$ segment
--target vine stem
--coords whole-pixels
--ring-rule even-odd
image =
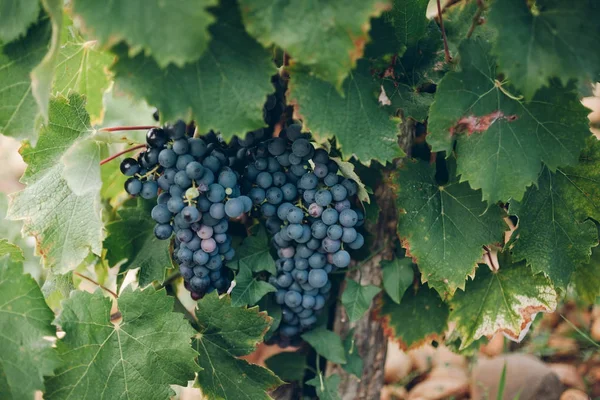
[[[477,11],[473,17],[471,26],[466,36],[467,38],[471,37],[476,27],[479,23],[481,16],[484,10],[484,5],[482,0],[477,0],[478,7]]]
[[[450,63],[452,59],[450,55],[449,49],[447,41],[442,14],[440,0],[436,0],[437,5],[438,15],[440,21],[440,25],[442,33],[443,40],[444,46],[445,59],[446,63]]]
[[[84,275],[80,273],[75,271],[73,274],[78,276],[83,279],[88,281],[96,285],[110,294],[116,299],[118,299],[118,295],[113,291],[102,285],[91,278]]]
[[[126,149],[111,156],[105,159],[100,162],[100,165],[103,165],[115,159],[124,154],[146,147],[146,145],[144,144],[140,144],[133,147]]]
[[[115,127],[101,128],[100,131],[111,132],[120,131],[141,130],[145,130],[155,128],[157,128],[157,126],[117,126]]]

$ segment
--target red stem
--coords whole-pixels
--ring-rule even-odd
[[[144,130],[148,129],[157,128],[156,126],[116,126],[118,127],[101,128],[100,131],[104,131],[108,132],[119,131],[140,130]]]
[[[115,159],[124,154],[146,147],[146,145],[144,144],[140,144],[117,153],[105,159],[100,162],[100,165],[103,165]]]
[[[88,281],[96,285],[104,290],[109,293],[116,299],[118,298],[118,295],[113,291],[95,281],[91,278],[84,275],[78,272],[73,272],[73,274],[78,276],[83,279]]]
[[[440,25],[442,33],[444,46],[445,56],[445,60],[448,64],[450,62],[452,58],[451,57],[449,51],[446,34],[445,32],[442,14],[440,0],[437,0],[437,4],[438,16],[440,20]]]

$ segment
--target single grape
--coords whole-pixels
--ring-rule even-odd
[[[207,263],[209,259],[209,256],[205,251],[201,250],[196,250],[193,254],[193,262],[199,265],[203,265]]]
[[[302,158],[292,153],[288,155],[288,160],[291,166],[299,165],[302,161]]]
[[[332,225],[338,222],[339,214],[334,208],[329,208],[325,210],[324,210],[321,216],[321,220],[326,224],[328,225]]]
[[[193,267],[192,269],[189,264],[181,264],[179,267],[180,274],[181,274],[184,279],[189,281],[194,275]]]
[[[182,209],[181,214],[183,218],[186,222],[191,223],[196,222],[200,220],[201,216],[197,208],[193,206],[187,206]]]
[[[202,212],[208,212],[212,203],[206,198],[207,197],[203,195],[199,197],[198,197],[196,201],[197,201],[197,205],[198,209]]]
[[[312,173],[311,172],[307,172],[302,176],[298,185],[298,187],[306,190],[315,189],[318,183],[318,178]]]
[[[316,163],[313,169],[313,173],[319,178],[321,179],[325,178],[329,171],[326,165],[324,164],[322,164]]]
[[[186,248],[181,247],[178,251],[177,254],[177,258],[182,262],[191,262],[193,257],[193,252],[190,250]]]
[[[301,244],[296,247],[296,253],[298,257],[304,258],[306,259],[310,257],[314,252],[313,250],[309,249],[306,245],[302,244]]]
[[[163,129],[159,128],[152,128],[147,132],[146,136],[146,140],[149,146],[157,148],[161,148],[166,145],[169,138],[167,134]]]
[[[262,189],[267,189],[271,187],[273,183],[273,178],[271,174],[269,172],[263,171],[258,174],[256,181],[259,187],[264,188]]]
[[[265,203],[261,205],[260,213],[261,211],[262,216],[267,217],[271,217],[276,215],[277,210],[276,206],[273,205],[269,203]]]
[[[294,206],[294,207],[290,208],[286,216],[287,220],[292,224],[299,224],[303,221],[304,215],[303,211],[299,208]]]
[[[179,119],[176,123],[169,127],[168,128],[168,132],[173,139],[179,139],[184,137],[186,133],[186,125],[184,121],[180,120]]]
[[[350,256],[348,252],[344,250],[340,250],[333,255],[333,263],[336,267],[340,268],[344,268],[348,266],[349,265],[351,260]]]
[[[120,169],[121,173],[127,176],[132,176],[139,172],[140,170],[140,166],[138,162],[138,161],[133,158],[127,158],[122,161],[120,165]]]
[[[314,154],[313,157],[314,162],[317,163],[326,165],[329,161],[329,156],[326,150],[322,149],[316,149]]]
[[[280,204],[283,200],[283,194],[280,188],[274,187],[270,187],[266,192],[266,200],[270,203],[275,205]]]
[[[315,306],[312,308],[315,310],[319,310],[323,308],[325,304],[325,299],[322,295],[319,295],[315,296]]]
[[[301,305],[302,301],[302,295],[298,292],[289,290],[285,295],[285,304],[289,307],[297,307]]]
[[[333,196],[333,200],[337,202],[339,202],[345,200],[348,195],[348,191],[347,190],[344,186],[340,184],[337,184],[332,187],[331,188],[331,192]]]
[[[218,270],[222,265],[222,259],[220,255],[214,255],[216,256],[211,256],[206,264],[206,267],[210,270],[215,271],[213,270]]]
[[[205,142],[202,138],[190,138],[188,139],[189,149],[189,153],[194,157],[199,158],[204,156],[207,152],[207,146]]]
[[[181,242],[184,243],[191,241],[194,236],[193,232],[189,229],[180,229],[176,234],[177,239]]]
[[[298,194],[297,189],[295,185],[291,183],[287,183],[280,187],[283,194],[283,199],[286,201],[292,201],[296,199]]]
[[[149,148],[143,155],[143,159],[148,168],[154,168],[158,162],[158,156],[160,152],[160,149],[154,148]]]
[[[315,297],[310,295],[304,294],[303,297],[302,303],[302,307],[306,309],[312,309],[314,306],[316,302]]]
[[[357,224],[358,220],[358,216],[356,212],[354,210],[350,209],[346,209],[339,213],[339,220],[341,224],[345,227],[353,227]]]
[[[183,189],[187,189],[188,188],[192,185],[192,181],[191,180],[188,176],[186,172],[187,171],[181,171],[177,172],[174,179],[174,183],[176,184]]]
[[[225,205],[225,213],[231,218],[237,218],[243,214],[244,210],[244,204],[242,200],[238,198],[234,198],[228,200]]]
[[[310,142],[307,140],[303,138],[299,138],[292,143],[292,153],[299,157],[303,157],[308,155],[311,151],[313,148]]]
[[[219,220],[217,224],[213,226],[213,230],[215,234],[226,233],[228,229],[228,221],[225,219]]]
[[[289,287],[292,283],[293,281],[293,277],[288,273],[283,273],[277,277],[277,283],[280,287],[285,288]]]
[[[284,153],[286,149],[287,142],[285,138],[276,137],[278,138],[274,138],[269,142],[268,147],[269,152],[274,156],[278,156]]]
[[[210,270],[207,268],[202,266],[198,266],[193,268],[193,272],[195,276],[202,278],[210,275]]]
[[[303,194],[303,198],[306,203],[314,203],[315,201],[316,190],[312,189],[313,190],[305,190]]]
[[[310,267],[317,269],[323,268],[324,267],[326,263],[326,256],[320,253],[315,253],[311,256],[310,256],[308,260]]]
[[[219,234],[215,234],[213,238],[214,238],[217,243],[218,244],[222,244],[228,241],[228,235],[225,233],[221,233]]]
[[[315,201],[319,206],[323,207],[327,207],[332,201],[332,194],[329,190],[323,189],[322,190],[318,190],[315,195]]]
[[[317,203],[313,203],[309,205],[308,212],[310,216],[316,218],[320,217],[323,211],[323,207],[317,204]]]
[[[218,158],[213,155],[210,155],[203,160],[202,165],[210,170],[214,173],[216,174],[219,170],[221,167],[221,163]]]
[[[329,172],[327,175],[324,179],[323,181],[327,186],[332,187],[337,184],[339,180],[339,176],[337,174]]]
[[[153,208],[151,212],[151,216],[153,220],[160,224],[165,224],[170,222],[172,215],[165,204],[159,204],[154,207]]]
[[[328,281],[328,276],[326,272],[322,269],[314,269],[309,272],[308,277],[308,283],[315,288],[320,288],[324,286]]]
[[[175,153],[179,155],[187,154],[189,150],[189,144],[187,140],[188,139],[183,138],[179,139],[178,139],[173,142],[172,148]]]
[[[178,155],[177,160],[175,166],[178,170],[185,170],[186,166],[191,162],[195,161],[193,156],[189,154]]]
[[[302,225],[296,223],[296,224],[289,224],[286,230],[290,238],[294,239],[298,239],[302,236],[303,230]]]
[[[323,249],[329,253],[334,253],[341,249],[341,241],[339,240],[335,240],[328,237],[327,237],[323,239],[322,244]]]
[[[216,248],[217,246],[215,240],[212,238],[208,238],[210,239],[203,239],[201,242],[201,246],[202,250],[208,253],[209,253],[213,252]]]
[[[169,239],[173,231],[172,227],[169,223],[165,223],[163,224],[157,224],[154,229],[154,233],[156,237],[160,240],[164,240]]]
[[[205,169],[203,174],[201,178],[196,180],[197,183],[199,187],[203,187],[207,188],[212,184],[214,183],[215,179],[214,173],[209,169]]]
[[[140,191],[140,196],[145,199],[151,199],[156,197],[157,196],[158,188],[158,184],[154,181],[147,181],[143,183],[141,193]]]
[[[130,178],[125,181],[124,187],[127,193],[133,196],[137,195],[141,192],[142,188],[142,183],[139,179],[135,178]]]
[[[216,203],[220,202],[224,200],[226,195],[224,187],[217,183],[214,183],[209,186],[209,189],[207,193],[207,197],[211,202]]]
[[[343,229],[343,233],[341,238],[342,242],[346,243],[350,243],[354,242],[357,238],[357,232],[354,228],[350,228],[344,227]]]
[[[351,204],[349,200],[347,199],[342,200],[344,201],[336,202],[335,204],[335,208],[338,212],[342,212],[343,210],[351,208]]]
[[[300,178],[307,174],[307,166],[305,165],[299,164],[297,165],[292,165],[289,170],[292,174],[299,178]],[[314,175],[315,174],[310,174],[313,175],[314,179],[311,178],[310,177],[308,183],[314,183],[315,186],[313,188],[316,187],[316,183],[315,179],[318,179]],[[300,188],[305,189],[313,189],[309,187],[300,187],[299,185]]]
[[[350,179],[344,179],[341,184],[347,189],[348,196],[353,196],[357,194],[358,190],[358,186],[356,182],[354,180]]]
[[[256,187],[250,190],[249,195],[250,198],[254,204],[261,204],[265,199],[266,194],[264,189]]]
[[[259,171],[266,171],[268,167],[268,160],[265,158],[258,158],[255,162],[254,164],[255,168]]]
[[[157,199],[157,204],[164,204],[166,205],[171,196],[168,192],[164,192],[160,194]]]
[[[203,175],[205,170],[203,166],[198,162],[196,161],[195,161],[188,163],[185,170],[187,175],[190,179],[195,180],[200,179]]]
[[[312,224],[311,228],[311,232],[313,237],[317,239],[322,239],[326,237],[328,227],[324,222],[320,221],[316,221]]]
[[[284,153],[276,157],[277,160],[282,167],[287,167],[291,166],[291,163],[289,159],[291,153],[285,152]]]
[[[210,216],[216,219],[221,219],[225,217],[225,208],[223,204],[221,203],[215,203],[213,204],[212,204],[209,210],[209,212]]]

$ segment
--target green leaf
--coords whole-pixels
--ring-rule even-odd
[[[417,43],[426,33],[429,21],[426,17],[426,11],[429,0],[393,0],[393,4],[392,9],[384,13],[382,16],[386,22],[393,28],[397,42],[407,47]]]
[[[217,11],[218,22],[210,28],[213,38],[206,53],[197,61],[181,67],[170,66],[163,70],[154,60],[141,54],[134,57],[128,56],[128,50],[121,45],[114,50],[120,58],[113,67],[117,86],[147,101],[160,109],[161,118],[168,121],[180,118],[195,120],[200,132],[219,131],[226,140],[237,134],[263,127],[262,111],[266,96],[274,91],[270,78],[276,71],[269,52],[264,49],[247,34],[240,22],[236,5],[226,0]]]
[[[121,271],[138,268],[140,269],[138,278],[139,284],[143,287],[154,281],[163,281],[167,269],[172,268],[169,246],[170,240],[158,240],[154,234],[154,222],[147,211],[141,207],[135,208],[122,208],[118,213],[120,219],[106,225],[108,235],[104,243],[107,252],[106,257],[112,267],[123,260],[127,260],[121,267]]]
[[[394,61],[393,66],[389,67],[392,73],[387,70],[382,81],[382,89],[394,110],[402,110],[405,118],[410,117],[419,121],[424,121],[428,115],[429,108],[434,99],[434,95],[425,91],[438,82],[440,74],[445,67],[443,55],[440,50],[442,46],[440,30],[435,22],[431,22],[427,30],[427,35],[414,42],[411,46],[407,48],[403,55]]]
[[[441,185],[435,180],[436,168],[423,161],[409,161],[396,173],[395,182],[398,186],[397,199],[397,206],[400,211],[398,226],[398,234],[403,244],[422,273],[421,279],[439,292],[444,298],[446,294],[452,295],[459,288],[464,289],[466,277],[474,275],[478,260],[483,256],[483,245],[503,242],[503,234],[507,227],[503,219],[505,212],[495,205],[489,206],[481,200],[481,192],[471,189],[467,183],[459,183],[458,178],[455,174],[454,159],[448,159],[449,179],[447,184]]]
[[[559,78],[565,86],[571,79],[582,79],[595,82],[600,71],[600,54],[597,50],[600,34],[597,23],[600,18],[600,5],[592,0],[577,0],[566,2],[558,0],[540,0],[530,9],[527,2],[516,0],[495,1],[489,13],[489,24],[499,32],[494,47],[494,52],[498,57],[498,63],[510,81],[524,93],[527,98],[532,98],[541,87],[548,86],[550,78]]]
[[[249,236],[244,239],[241,245],[236,251],[235,258],[228,263],[228,268],[236,270],[241,269],[241,267],[246,267],[252,272],[266,271],[274,275],[277,273],[275,263],[270,253],[270,241],[265,229],[261,224],[257,229],[253,230]]]
[[[489,42],[494,42],[497,32],[489,23],[486,23],[490,0],[464,0],[444,9],[444,27],[451,56],[456,57],[460,43],[464,40],[468,40],[467,36],[473,25],[474,18],[483,22],[475,25],[471,35],[475,37],[480,37]],[[479,4],[484,5],[481,11]],[[479,12],[479,18],[476,17]]]
[[[58,273],[64,273],[77,267],[91,251],[98,256],[102,252],[103,228],[98,180],[100,176],[99,171],[99,152],[89,152],[80,146],[84,140],[92,140],[90,136],[89,117],[85,110],[85,101],[80,95],[72,94],[68,98],[61,97],[51,100],[49,108],[49,123],[42,128],[36,147],[32,147],[29,142],[25,142],[20,151],[28,166],[21,180],[29,186],[11,197],[7,218],[24,221],[23,232],[36,238],[37,250],[42,257],[45,265],[52,268]],[[72,147],[87,152],[74,154],[69,151]],[[74,159],[68,155],[75,155]]]
[[[282,318],[282,307],[275,302],[274,296],[265,296],[259,301],[258,305],[261,310],[265,311],[272,320],[268,332],[265,334],[264,339],[266,341],[271,338],[280,325]]]
[[[11,243],[5,239],[0,239],[0,259],[5,256],[6,256],[13,261],[19,262],[20,261],[24,261],[24,255],[22,249],[16,245]]]
[[[359,379],[362,377],[363,369],[363,361],[361,357],[355,344],[354,329],[351,329],[348,333],[343,343],[347,361],[347,363],[342,365],[342,368],[347,372],[354,375]]]
[[[404,155],[397,143],[398,128],[396,123],[384,109],[379,106],[376,95],[377,86],[369,74],[364,63],[359,63],[357,70],[353,71],[343,84],[343,97],[337,92],[334,86],[311,75],[306,69],[293,68],[289,85],[289,100],[295,104],[297,113],[301,117],[306,128],[311,131],[314,138],[319,141],[336,138],[344,159],[354,156],[368,166],[374,159],[383,163]]]
[[[204,395],[211,399],[232,399],[249,398],[254,400],[271,399],[266,392],[271,390],[284,383],[269,370],[250,363],[237,357],[249,354],[254,351],[257,345],[263,340],[264,334],[268,331],[271,320],[264,312],[259,312],[258,307],[242,308],[232,306],[229,296],[220,297],[214,292],[199,300],[196,315],[198,320],[200,334],[193,342],[193,346],[200,354],[198,359],[202,370],[198,373],[196,385],[200,387]]]
[[[122,320],[112,321],[111,316],[111,299],[103,296],[101,291],[90,293],[76,290],[63,304],[63,309],[56,322],[66,333],[65,337],[57,342],[57,349],[63,360],[63,365],[56,370],[56,375],[45,380],[47,389],[44,398],[50,400],[76,398],[80,399],[121,398],[165,399],[174,394],[169,385],[175,384],[184,386],[192,379],[198,367],[194,360],[197,354],[190,346],[191,338],[195,332],[180,313],[173,312],[173,298],[167,296],[165,290],[156,291],[152,288],[133,291],[129,287],[120,295],[117,303]]]
[[[509,213],[519,217],[518,227],[512,237],[512,254],[515,262],[527,259],[527,265],[531,266],[534,273],[544,272],[557,288],[565,290],[571,275],[577,266],[586,264],[590,261],[591,248],[598,245],[598,233],[595,223],[590,218],[600,221],[600,142],[593,137],[588,141],[589,147],[581,154],[579,165],[558,169],[555,174],[544,168],[539,178],[537,187],[531,186],[526,193],[522,202],[510,202]]]
[[[250,305],[254,305],[263,297],[268,293],[273,292],[277,290],[274,286],[264,281],[260,281],[253,277],[252,271],[246,266],[242,266],[235,278],[236,284],[231,293],[232,306],[236,307]]]
[[[297,352],[283,352],[267,358],[265,361],[267,367],[283,380],[287,382],[292,382],[296,381],[300,382],[304,379],[305,370],[307,366],[307,355]]]
[[[346,364],[346,359],[343,345],[341,339],[337,334],[322,327],[318,327],[301,335],[302,339],[312,346],[318,354],[330,361],[339,364]]]
[[[393,301],[399,304],[404,294],[413,282],[414,278],[413,264],[410,258],[395,258],[391,261],[385,260],[381,262],[381,266],[383,275],[383,284],[385,291]]]
[[[111,80],[108,72],[108,68],[114,60],[114,56],[99,50],[96,41],[87,41],[74,30],[63,27],[63,34],[67,40],[62,42],[57,58],[53,87],[53,91],[65,95],[74,90],[81,94],[86,96],[86,108],[91,117],[92,123],[102,120],[103,112],[103,94],[109,87]]]
[[[524,329],[531,320],[533,314],[540,312],[552,312],[557,306],[557,295],[549,280],[541,274],[533,275],[532,270],[522,262],[513,265],[505,254],[501,259],[499,272],[492,272],[487,266],[482,265],[475,279],[467,283],[465,291],[458,291],[450,303],[452,310],[448,320],[456,324],[455,328],[462,340],[460,349],[466,348],[472,343],[483,336],[491,337],[495,333],[500,331],[515,340],[519,340]]]
[[[49,49],[39,65],[36,66],[31,73],[31,77],[32,93],[38,105],[45,122],[48,122],[48,111],[55,66],[58,58],[58,54],[60,47],[61,32],[63,19],[62,11],[63,5],[63,0],[41,0],[42,4],[50,19],[52,28],[52,32]]]
[[[73,276],[72,272],[64,274],[57,274],[50,272],[47,275],[41,288],[44,297],[49,307],[56,312],[62,309],[61,303],[70,296],[71,291],[76,290],[73,281]]]
[[[306,384],[310,385],[315,387],[317,392],[318,398],[321,400],[340,400],[339,391],[339,387],[341,380],[340,376],[337,374],[333,374],[327,377],[318,376],[306,382]]]
[[[0,15],[2,15],[2,24],[0,24],[0,42],[10,42],[25,34],[28,27],[36,21],[38,17],[40,8],[38,0],[0,0]]]
[[[346,286],[342,295],[341,300],[346,310],[350,322],[354,322],[360,319],[368,310],[374,297],[381,291],[381,288],[371,285],[363,286],[359,283],[351,279],[346,279]]]
[[[40,63],[47,51],[51,33],[51,28],[48,17],[42,17],[38,22],[30,27],[26,36],[8,44],[0,44],[0,68],[2,72],[0,76],[0,90],[2,94],[2,107],[0,107],[0,134],[18,138],[34,138],[36,117],[38,113],[38,107],[32,93],[30,74],[33,69]]]
[[[383,321],[386,335],[399,343],[403,349],[417,347],[421,344],[430,342],[442,336],[446,330],[449,312],[448,307],[442,300],[436,291],[426,285],[420,287],[416,290],[410,289],[405,292],[399,305],[386,295],[382,296],[382,303],[379,314]]]
[[[311,68],[318,77],[340,89],[344,80],[355,66],[357,60],[362,56],[365,44],[369,39],[370,18],[378,16],[389,4],[389,0],[354,0],[350,2],[339,0],[324,2],[291,2],[284,0],[271,1],[267,0],[239,0],[245,25],[249,33],[266,47],[274,44],[287,52],[300,63]]]
[[[0,338],[0,398],[10,400],[33,399],[35,390],[44,390],[43,377],[52,374],[59,361],[51,341],[43,338],[46,336],[55,337],[56,329],[51,325],[54,315],[45,303],[43,294],[35,280],[28,273],[24,275],[18,247],[11,245],[12,258],[16,263],[10,263],[0,260],[0,324],[2,331]],[[6,252],[7,242],[0,242]]]
[[[510,199],[521,200],[527,187],[535,182],[544,162],[553,172],[558,166],[575,164],[585,143],[585,138],[590,135],[586,117],[587,111],[581,104],[572,86],[562,87],[556,82],[538,92],[529,104],[517,99],[518,93],[510,84],[497,82],[496,59],[489,54],[490,45],[480,39],[464,40],[460,47],[460,71],[447,73],[437,88],[435,100],[430,109],[427,140],[434,151],[452,152],[453,140],[457,140],[456,149],[459,175],[475,189],[482,189],[483,199],[491,203]]]
[[[73,4],[73,12],[84,20],[84,25],[104,47],[109,47],[121,41],[126,41],[130,48],[131,57],[142,52],[148,55],[152,55],[160,67],[164,69],[170,62],[182,67],[186,63],[197,60],[207,49],[210,38],[208,27],[214,22],[214,18],[206,9],[218,4],[217,0],[187,0],[179,1],[176,6],[157,0],[148,1],[142,0],[104,3],[93,0],[75,0]]]
[[[595,247],[592,252],[591,260],[589,264],[577,266],[572,276],[572,283],[574,284],[577,295],[590,304],[597,304],[596,301],[600,294],[600,247]]]

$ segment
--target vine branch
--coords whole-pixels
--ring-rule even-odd
[[[98,129],[101,131],[108,132],[122,131],[141,130],[145,130],[155,128],[159,128],[156,126],[118,126],[114,127],[110,127]]]
[[[447,38],[445,30],[444,25],[441,8],[440,0],[436,0],[437,6],[438,15],[440,22],[440,26],[442,33],[443,40],[444,46],[445,59],[446,63],[450,63],[452,59],[450,55],[449,49],[447,41]]]
[[[115,159],[124,154],[146,147],[146,145],[144,144],[140,144],[117,153],[101,161],[100,160],[100,165],[103,165]]]
[[[473,17],[471,26],[466,36],[467,38],[471,37],[475,29],[480,23],[480,19],[483,12],[485,8],[483,1],[484,0],[477,0],[478,9],[474,16]]]
[[[116,299],[118,299],[118,295],[115,292],[92,279],[92,278],[86,276],[78,272],[74,271],[73,274],[96,285],[110,294]]]

